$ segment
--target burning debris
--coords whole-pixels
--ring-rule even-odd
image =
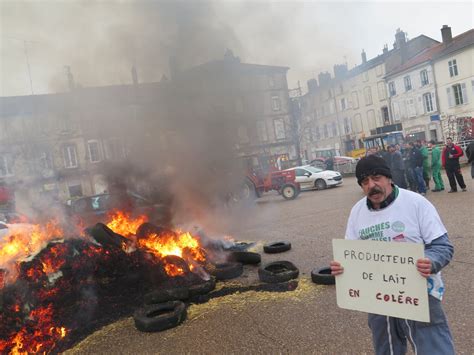
[[[179,300],[198,303],[210,300],[206,295],[216,287],[216,281],[237,277],[243,273],[242,263],[255,264],[260,263],[260,254],[243,251],[251,244],[212,240],[201,231],[195,233],[152,224],[145,215],[134,216],[124,211],[114,210],[109,214],[106,224],[98,223],[79,234],[53,220],[43,224],[27,224],[9,225],[9,232],[0,243],[0,353],[60,352],[105,324],[135,312],[138,329],[147,331],[168,329],[171,319],[176,326],[184,320],[186,313]]]

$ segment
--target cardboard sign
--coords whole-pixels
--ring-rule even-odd
[[[338,261],[344,268],[343,274],[336,277],[337,304],[341,308],[356,310],[375,314],[386,315],[400,318],[426,322],[430,322],[428,299],[427,282],[425,278],[420,275],[416,268],[416,261],[424,256],[424,248],[423,244],[333,239],[333,246],[334,260]]]

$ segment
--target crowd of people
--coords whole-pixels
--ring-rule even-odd
[[[436,145],[434,139],[428,142],[420,140],[406,143],[403,147],[398,144],[390,145],[387,152],[377,147],[370,148],[367,152],[366,156],[375,155],[384,159],[391,170],[393,183],[402,188],[417,192],[424,196],[430,189],[430,184],[432,179],[431,192],[437,192],[444,191],[445,187],[441,173],[441,167],[445,168],[446,174],[448,178],[450,188],[448,192],[453,193],[458,191],[458,184],[462,191],[466,191],[466,185],[460,167],[459,158],[464,154],[463,150],[448,137],[446,140],[446,144],[442,150]],[[474,162],[472,162],[473,166],[471,174],[474,179]]]

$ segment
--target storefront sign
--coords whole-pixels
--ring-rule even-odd
[[[427,281],[418,272],[416,268],[416,261],[424,256],[423,244],[395,242],[387,242],[333,239],[333,246],[334,260],[339,261],[344,268],[344,273],[336,277],[336,283],[337,305],[342,308],[418,321],[429,322],[429,315]]]

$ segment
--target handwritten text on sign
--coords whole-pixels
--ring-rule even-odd
[[[416,261],[424,256],[424,248],[423,244],[351,240],[333,239],[333,246],[334,260],[339,261],[344,268],[344,273],[336,277],[336,283],[337,303],[339,307],[371,313],[418,321],[429,322],[429,312],[427,286],[426,279],[419,274],[416,268]]]

